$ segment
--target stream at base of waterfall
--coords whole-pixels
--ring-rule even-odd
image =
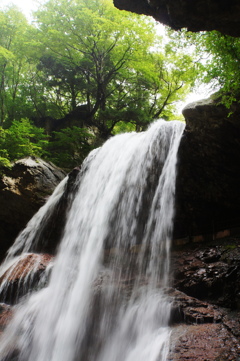
[[[145,133],[130,133],[114,136],[101,147],[93,151],[84,162],[76,182],[76,192],[71,206],[68,212],[64,233],[56,256],[51,266],[41,278],[41,282],[15,305],[14,316],[0,338],[0,360],[37,361],[165,361],[168,355],[170,334],[169,322],[171,307],[165,288],[169,285],[169,257],[173,225],[177,155],[179,145],[185,124],[177,121],[169,122],[160,120],[153,123]],[[32,244],[41,238],[41,229],[45,219],[54,210],[53,206],[61,196],[66,185],[66,178],[57,188],[43,208],[34,216],[25,229],[17,238],[0,270],[0,276],[5,274],[7,268],[30,251]],[[3,282],[1,287],[7,287]]]

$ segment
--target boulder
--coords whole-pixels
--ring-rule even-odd
[[[1,246],[0,257],[2,259],[6,251],[11,245],[18,234],[25,226],[29,220],[46,201],[60,181],[65,177],[65,173],[60,169],[51,163],[48,163],[39,158],[28,157],[24,159],[17,161],[10,170],[6,169],[0,181],[0,242]]]
[[[69,173],[67,177],[67,181],[65,185],[64,190],[58,201],[51,207],[50,212],[46,212],[42,218],[40,227],[39,232],[35,235],[34,240],[31,245],[29,249],[30,252],[43,253],[49,253],[55,255],[59,244],[61,240],[65,226],[67,217],[68,211],[74,198],[74,195],[79,186],[79,182],[74,182],[80,173],[80,168],[76,167]],[[18,253],[19,255],[19,251],[23,251],[23,249],[19,249]],[[31,232],[31,226],[30,229]]]
[[[5,266],[3,266],[4,271],[0,276],[0,301],[11,304],[15,304],[19,299],[27,294],[36,288],[36,287],[45,285],[47,278],[48,280],[49,272],[46,272],[46,268],[51,269],[50,265],[51,265],[53,260],[53,256],[46,254],[40,254],[28,253],[17,257],[15,259],[8,261]]]
[[[176,188],[176,209],[175,238],[186,235],[198,235],[204,233],[208,233],[213,235],[216,231],[237,227],[240,223],[240,170],[239,166],[240,162],[240,103],[234,102],[229,110],[219,102],[219,99],[210,98],[206,100],[190,104],[182,111],[186,121],[186,128],[179,149],[178,174]]]
[[[194,32],[206,30],[217,30],[225,34],[233,36],[240,36],[240,3],[236,0],[194,0],[194,2],[191,0],[114,0],[114,5],[121,10],[125,10],[137,13],[151,16],[158,21],[173,28],[171,29],[178,30],[184,28]]]

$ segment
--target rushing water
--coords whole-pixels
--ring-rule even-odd
[[[168,326],[171,306],[167,296],[164,291],[168,283],[169,260],[174,204],[177,152],[184,126],[182,122],[166,122],[161,120],[154,123],[147,132],[137,134],[133,133],[115,136],[88,157],[83,165],[86,169],[77,180],[79,187],[69,212],[64,233],[49,281],[47,286],[33,293],[19,304],[14,317],[1,338],[0,345],[1,360],[38,361],[165,361],[168,353],[170,330]],[[36,227],[48,212],[63,190],[64,181],[54,195],[17,240],[9,253],[8,262],[18,249],[23,249],[23,253],[28,251],[31,244],[36,238],[32,232],[41,233]]]

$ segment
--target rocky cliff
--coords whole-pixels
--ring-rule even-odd
[[[194,32],[204,30],[217,30],[225,34],[233,36],[240,36],[240,6],[239,1],[235,0],[153,0],[114,0],[114,5],[121,10],[125,10],[141,14],[149,15],[153,17],[158,21],[176,30],[184,28]]]
[[[237,102],[232,105],[231,109],[227,109],[216,99],[212,98],[187,105],[183,112],[186,122],[186,129],[180,145],[176,194],[176,206],[175,237],[186,237],[179,242],[186,242],[185,246],[175,247],[172,254],[173,283],[175,290],[173,294],[177,307],[179,318],[175,317],[173,328],[172,340],[173,346],[168,360],[177,361],[201,361],[205,360],[212,361],[238,360],[240,356],[239,344],[240,340],[239,328],[240,324],[240,292],[239,288],[240,274],[239,262],[240,252],[239,239],[240,231],[240,167],[240,106]],[[231,235],[225,238],[220,237]],[[177,239],[175,244],[179,244]]]
[[[11,245],[18,234],[26,225],[31,218],[46,201],[60,181],[65,177],[65,173],[57,167],[38,158],[33,158],[29,157],[18,161],[14,164],[11,170],[7,169],[5,170],[4,175],[0,180],[0,245],[0,256],[1,260],[7,250]]]
[[[227,109],[219,103],[219,99],[214,100],[211,98],[204,101],[189,104],[183,111],[186,121],[186,129],[180,146],[179,155],[179,166],[177,185],[177,208],[175,233],[175,237],[187,235],[189,236],[204,233],[214,233],[221,230],[238,227],[240,224],[240,171],[239,167],[240,161],[240,104],[234,103],[231,109]]]

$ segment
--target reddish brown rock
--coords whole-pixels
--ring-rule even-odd
[[[49,266],[53,259],[53,256],[46,254],[38,254],[28,253],[20,256],[15,259],[13,265],[11,262],[4,272],[0,278],[0,298],[2,302],[6,302],[12,304],[28,293],[32,291],[32,289],[38,285],[47,267]]]
[[[11,306],[7,305],[3,303],[0,303],[0,332],[3,331],[10,321],[12,319],[14,312]]]
[[[230,237],[219,240],[197,244],[189,244],[179,248],[175,248],[172,254],[173,282],[174,287],[190,296],[198,298],[202,300],[209,301],[217,305],[234,309],[238,309],[240,305],[240,267],[239,263],[240,257],[240,240],[237,238]]]
[[[172,307],[171,324],[183,323],[190,324],[218,323],[221,322],[224,316],[222,312],[215,306],[208,303],[189,296],[177,290],[170,289],[169,294],[173,300]]]
[[[239,360],[240,352],[239,340],[234,337],[222,324],[217,324],[211,323],[213,324],[189,325],[190,326],[182,325],[177,326],[173,329],[171,343],[172,346],[168,360],[171,361],[235,361]]]
[[[239,270],[240,248],[240,238],[236,238],[229,237],[222,239],[218,239],[214,241],[194,244],[187,244],[181,247],[175,247],[172,255],[173,259],[172,265],[174,272],[173,283],[177,290],[170,290],[170,296],[174,299],[173,303],[172,318],[172,332],[171,351],[169,357],[169,361],[236,361],[240,360],[240,304],[239,300],[240,294],[240,274]]]
[[[53,259],[53,256],[46,254],[35,254],[29,253],[31,254],[26,254],[18,258],[18,262],[14,263],[13,266],[9,267],[0,278],[0,285],[7,276],[8,281],[10,282],[18,280],[26,277],[30,274],[29,273],[33,272],[37,269],[40,272],[46,269],[46,268]]]
[[[226,313],[223,319],[223,323],[227,328],[236,338],[240,339],[240,312],[238,311],[234,311],[230,312],[226,312]]]

